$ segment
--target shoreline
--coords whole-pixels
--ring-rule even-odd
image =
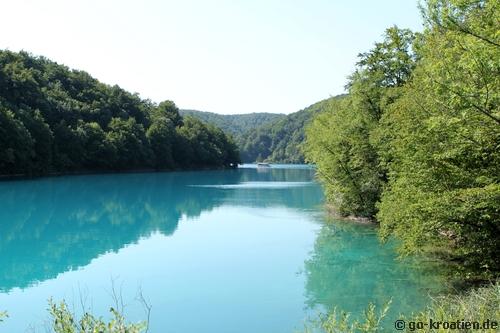
[[[201,167],[199,168],[168,169],[140,168],[142,169],[111,170],[84,170],[76,171],[56,172],[52,172],[44,174],[33,175],[21,174],[4,175],[0,175],[0,182],[6,181],[25,180],[30,180],[54,177],[68,176],[89,175],[96,175],[103,174],[101,175],[114,174],[123,174],[146,173],[180,172],[199,171],[212,171],[225,170],[238,169],[231,167]]]
[[[364,217],[352,215],[344,216],[339,214],[331,204],[325,203],[324,208],[326,212],[329,217],[341,220],[348,222],[353,222],[358,224],[369,225],[378,226],[379,222],[374,218]]]

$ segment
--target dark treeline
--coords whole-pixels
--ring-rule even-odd
[[[426,28],[421,34],[394,27],[387,29],[383,40],[375,44],[373,50],[360,54],[356,71],[350,76],[348,84],[349,96],[315,118],[307,132],[305,151],[307,159],[317,165],[320,179],[324,182],[328,201],[343,215],[356,215],[376,218],[380,222],[382,238],[394,236],[401,239],[401,253],[437,253],[455,264],[465,278],[486,278],[497,277],[500,271],[500,142],[500,44],[499,35],[500,5],[498,1],[458,0],[428,0],[421,6]]]
[[[0,51],[0,174],[44,175],[53,172],[124,170],[148,168],[164,169],[226,167],[239,163],[239,153],[232,139],[224,134],[222,130],[189,117],[183,119],[174,103],[170,101],[165,101],[157,105],[125,91],[117,86],[111,86],[101,83],[83,71],[72,70],[42,57],[35,57],[25,52]]]

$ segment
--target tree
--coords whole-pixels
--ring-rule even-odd
[[[497,259],[500,253],[500,242],[497,236],[500,229],[500,111],[499,101],[500,83],[500,48],[495,44],[498,39],[497,21],[491,19],[492,15],[498,17],[499,13],[498,1],[428,1],[424,14],[429,20],[419,50],[421,58],[414,72],[412,81],[404,87],[403,96],[382,118],[386,152],[384,158],[388,165],[390,180],[380,204],[379,219],[383,236],[395,235],[402,240],[402,253],[422,252],[427,248],[443,252],[456,261],[468,277],[487,277],[497,275],[500,269]]]
[[[119,118],[113,118],[108,127],[108,131],[106,134],[106,139],[113,147],[116,153],[114,160],[113,167],[117,169],[131,169],[139,167],[142,165],[146,166],[150,164],[151,154],[148,141],[143,126],[137,123],[134,118],[130,118],[127,120],[123,120]],[[147,163],[140,163],[145,161]]]
[[[26,173],[30,175],[32,167],[32,158],[34,153],[33,148],[33,141],[28,131],[24,126],[21,121],[17,120],[12,112],[5,109],[0,104],[0,172],[3,174],[19,174]]]
[[[83,162],[83,166],[88,169],[95,169],[99,170],[106,169],[112,166],[112,161],[109,160],[109,157],[117,153],[110,142],[106,138],[106,134],[102,129],[98,123],[94,122],[86,123],[80,120],[78,123],[77,128],[78,136],[83,139],[84,155]]]
[[[85,151],[84,149],[85,139],[80,132],[68,125],[66,121],[64,119],[54,127],[55,149],[54,163],[56,169],[66,171],[71,170],[73,171],[81,168],[84,160]]]
[[[0,109],[2,113],[0,126],[2,133],[0,174],[44,175],[52,172],[83,171],[112,169],[116,170],[148,168],[155,167],[160,169],[210,167],[226,167],[239,160],[237,149],[229,138],[219,130],[192,122],[183,128],[184,123],[178,109],[172,101],[165,101],[157,105],[149,100],[142,100],[138,94],[132,94],[116,86],[109,86],[98,81],[85,72],[70,69],[42,57],[35,57],[26,52],[0,51]]]
[[[171,120],[175,127],[177,127],[182,126],[183,122],[181,115],[179,114],[179,110],[175,104],[174,102],[168,100],[162,102],[157,106],[153,112],[154,117],[165,117]]]
[[[410,78],[416,59],[412,47],[415,36],[409,30],[392,27],[386,30],[383,42],[376,43],[374,48],[368,52],[360,54],[357,69],[349,79],[349,96],[339,103],[332,103],[328,111],[316,117],[307,131],[307,137],[304,149],[307,161],[317,164],[320,179],[325,184],[328,201],[334,206],[341,215],[356,215],[368,217],[374,217],[377,212],[377,205],[384,185],[387,179],[386,166],[381,163],[378,148],[382,143],[378,131],[380,118],[401,95],[401,88]]]
[[[151,148],[155,157],[155,167],[159,169],[170,169],[175,166],[173,156],[173,146],[175,142],[175,127],[173,123],[169,118],[161,116],[154,119],[152,124],[147,131],[146,135],[151,145]]]
[[[22,109],[18,111],[18,115],[24,125],[30,134],[33,141],[33,146],[32,167],[33,173],[42,174],[49,172],[51,170],[53,161],[53,143],[54,139],[52,131],[44,119],[39,110],[29,111]]]

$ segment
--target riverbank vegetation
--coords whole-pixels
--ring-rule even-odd
[[[191,117],[182,118],[176,105],[169,100],[158,104],[142,99],[136,94],[131,94],[117,86],[109,86],[98,81],[85,72],[70,69],[42,57],[35,57],[25,52],[0,51],[0,174],[5,175],[19,174],[31,176],[62,172],[149,169],[182,169],[186,168],[227,167],[239,162],[238,150],[232,139],[221,130]]]
[[[401,319],[405,322],[406,331],[417,331],[417,323],[444,322],[453,323],[451,322],[470,323],[478,328],[474,331],[487,332],[496,332],[496,328],[491,326],[492,321],[500,316],[500,283],[472,290],[461,296],[453,295],[436,298],[431,305],[419,313],[415,314],[410,317]],[[134,324],[127,322],[121,313],[113,308],[109,309],[113,317],[109,323],[88,313],[77,320],[64,302],[57,304],[50,302],[49,307],[53,331],[57,333],[88,332],[127,332],[134,333],[147,332],[148,322],[142,322]],[[314,332],[316,327],[326,333],[371,332],[384,331],[382,323],[390,306],[390,300],[378,310],[373,304],[369,304],[362,319],[351,321],[350,314],[342,311],[335,310],[327,315],[320,317],[313,327],[306,327],[305,332]],[[426,328],[425,332],[440,333],[453,332],[457,329],[441,328]],[[4,312],[0,312],[0,322],[8,315]],[[484,323],[488,323],[488,328],[483,328]]]
[[[121,312],[112,307],[110,309],[111,319],[107,321],[100,317],[96,317],[87,311],[79,318],[69,309],[67,304],[63,301],[57,304],[50,300],[49,303],[50,324],[46,329],[47,332],[62,333],[143,333],[148,331],[148,321],[136,323],[128,323]],[[0,312],[0,323],[8,317],[6,312]]]
[[[422,311],[409,317],[402,317],[397,324],[398,330],[409,332],[450,333],[458,331],[463,332],[497,332],[498,328],[497,320],[500,315],[500,284],[498,283],[471,290],[462,295],[448,295],[434,299],[430,305]],[[314,323],[313,327],[306,327],[305,333],[314,332],[316,327],[325,333],[362,333],[391,331],[396,323],[386,323],[385,327],[390,326],[390,330],[384,328],[383,321],[390,306],[390,301],[378,309],[372,304],[368,305],[361,320],[352,320],[350,313],[336,310],[327,315],[321,317]],[[431,322],[440,324],[435,324],[431,327]],[[465,328],[470,324],[470,328]]]
[[[349,96],[315,118],[307,132],[305,152],[308,161],[317,165],[319,177],[324,185],[328,201],[343,215],[357,215],[376,219],[380,224],[380,234],[384,239],[395,237],[402,241],[399,249],[402,254],[420,253],[437,254],[453,264],[460,277],[469,280],[497,279],[500,269],[499,259],[500,251],[500,135],[500,45],[498,25],[500,18],[500,5],[498,1],[429,0],[421,7],[426,27],[422,34],[395,27],[388,28],[383,39],[370,51],[360,54],[356,70],[348,80]]]
[[[499,326],[492,323],[493,322],[498,323],[498,318],[500,318],[500,285],[497,281],[497,283],[471,290],[461,295],[452,295],[436,298],[429,307],[412,317],[405,320],[407,326],[410,322],[419,323],[430,323],[431,319],[434,322],[449,322],[470,323],[475,326],[470,330],[464,328],[461,330],[451,328],[447,329],[442,326],[439,328],[426,328],[425,331],[432,333],[443,333],[460,331],[467,332],[497,332]]]
[[[351,314],[344,311],[339,311],[335,309],[330,313],[320,317],[313,327],[306,327],[305,333],[309,333],[316,332],[315,327],[319,328],[323,333],[366,333],[383,331],[382,322],[386,316],[390,306],[390,300],[387,303],[383,305],[381,309],[377,309],[373,303],[370,303],[364,312],[363,318],[361,320],[353,319],[352,321]]]
[[[101,318],[98,318],[87,312],[79,319],[69,310],[67,305],[64,301],[58,304],[49,301],[49,311],[51,316],[52,328],[54,333],[92,333],[96,332],[103,333],[141,333],[147,331],[147,323],[145,322],[135,323],[137,324],[127,323],[122,313],[113,308],[109,308],[113,318],[107,322]]]

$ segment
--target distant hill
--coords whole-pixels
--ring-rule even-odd
[[[257,113],[234,115],[223,115],[215,113],[192,110],[180,110],[181,116],[192,116],[206,123],[212,124],[220,128],[225,132],[233,135],[234,139],[238,146],[241,158],[243,162],[265,161],[279,163],[304,163],[304,157],[300,149],[300,146],[304,139],[304,129],[315,115],[327,109],[333,101],[343,98],[345,95],[339,95],[315,103],[304,109],[288,115],[271,113]]]
[[[193,110],[180,110],[180,114],[183,116],[192,116],[206,123],[208,123],[220,128],[225,132],[233,135],[238,142],[239,137],[248,131],[287,117],[283,114],[271,113],[258,113],[240,114],[226,115],[209,112]]]
[[[237,139],[237,143],[239,147],[242,162],[266,161],[280,163],[304,163],[304,156],[300,150],[300,146],[304,139],[304,129],[315,115],[327,109],[333,101],[343,98],[346,95],[339,95],[318,102],[304,109],[286,116],[274,122],[258,127],[246,132],[244,135]]]

